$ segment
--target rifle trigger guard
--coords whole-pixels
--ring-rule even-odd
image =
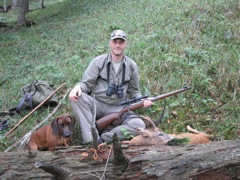
[[[127,112],[131,111],[130,110],[130,105],[124,107],[127,109]]]

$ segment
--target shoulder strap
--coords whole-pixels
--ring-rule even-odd
[[[122,81],[122,86],[124,84],[125,78],[125,63],[123,63],[123,68]],[[112,63],[108,63],[107,68],[107,79],[109,85],[109,83],[110,69],[110,64]]]
[[[21,108],[22,108],[23,105],[25,101],[27,101],[29,105],[30,108],[33,109],[32,100],[32,94],[28,93],[26,93],[20,100],[16,108],[16,112],[18,112],[19,113]]]
[[[20,111],[23,106],[25,101],[27,101],[31,109],[33,109],[32,102],[32,95],[28,93],[24,95],[20,100],[17,106],[12,108],[7,111],[0,112],[0,116],[4,116],[8,115],[12,116],[16,114],[16,113],[20,113]]]
[[[0,112],[0,117],[3,117],[7,115],[13,116],[17,113],[16,109],[18,108],[16,107],[14,107],[12,108],[7,111]]]
[[[122,86],[124,84],[125,80],[125,70],[126,66],[124,62],[123,65],[123,69],[122,82]]]

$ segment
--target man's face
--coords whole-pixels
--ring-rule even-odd
[[[126,41],[122,39],[112,39],[114,40],[110,40],[110,46],[112,54],[118,56],[122,55],[126,47]]]

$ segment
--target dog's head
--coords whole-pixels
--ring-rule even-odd
[[[60,116],[59,116],[55,119],[52,121],[51,126],[53,130],[54,135],[55,134],[58,134],[64,138],[67,138],[71,136],[73,132],[75,121],[75,120],[71,115],[65,114]]]

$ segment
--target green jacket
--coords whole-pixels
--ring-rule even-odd
[[[132,98],[141,96],[139,88],[139,80],[138,69],[137,65],[133,60],[126,56],[124,56],[124,60],[119,69],[116,73],[111,62],[111,54],[103,54],[93,59],[86,70],[81,80],[78,84],[79,84],[83,92],[91,95],[95,94],[95,99],[99,100],[108,104],[112,104],[117,105],[122,101],[128,98]],[[124,81],[122,86],[124,90],[123,91],[123,98],[118,98],[117,94],[113,93],[111,96],[107,96],[106,93],[109,83],[113,83],[114,84],[118,85],[122,84],[123,74],[123,70],[125,72]],[[108,81],[108,65],[109,67],[109,82]],[[124,69],[123,64],[125,64],[125,70]]]

